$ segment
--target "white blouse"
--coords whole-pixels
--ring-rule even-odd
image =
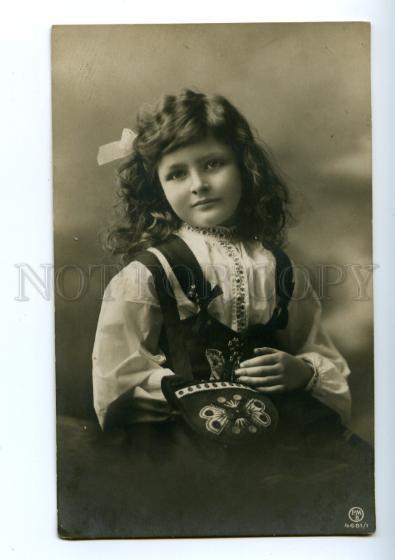
[[[93,353],[93,375],[94,405],[100,424],[103,425],[108,406],[124,392],[132,390],[136,405],[136,422],[159,421],[169,418],[172,413],[161,391],[161,378],[174,373],[165,366],[165,356],[158,344],[163,320],[151,273],[144,265],[136,261],[129,264],[114,277],[106,288],[99,317]],[[267,323],[271,317],[276,304],[275,275],[275,257],[257,241],[238,241],[232,228],[195,228],[186,224],[176,232],[191,248],[212,287],[219,285],[223,292],[209,303],[208,310],[210,315],[235,331],[240,332],[253,325]],[[295,288],[289,306],[289,318],[287,328],[275,332],[282,349],[309,362],[318,374],[312,393],[314,397],[339,413],[344,423],[350,418],[351,398],[347,380],[349,368],[321,324],[321,305],[304,271],[293,264]],[[151,248],[165,269],[176,297],[180,318],[184,319],[198,312],[198,307],[186,297],[167,261],[159,250]]]

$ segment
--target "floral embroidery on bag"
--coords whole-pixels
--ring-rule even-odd
[[[211,379],[219,380],[223,378],[225,373],[225,359],[223,354],[220,350],[216,349],[206,349],[205,354],[210,366],[211,373],[210,378]]]
[[[232,399],[227,400],[224,396],[220,396],[216,399],[218,404],[211,404],[202,408],[199,413],[200,418],[205,420],[206,429],[210,432],[219,435],[229,426],[232,432],[237,435],[246,430],[251,433],[257,433],[260,428],[268,428],[272,421],[270,416],[265,410],[265,403],[258,399],[249,399],[247,402],[241,395],[235,394]]]

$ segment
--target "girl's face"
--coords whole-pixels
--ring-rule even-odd
[[[242,192],[242,182],[240,170],[234,154],[231,148],[209,136],[202,141],[177,149],[161,158],[158,165],[158,175],[165,195],[172,208],[180,219],[192,225],[200,227],[211,227],[231,225],[236,221],[237,211]]]

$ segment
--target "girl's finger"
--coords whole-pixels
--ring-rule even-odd
[[[256,387],[256,391],[269,394],[274,393],[281,393],[285,391],[286,389],[287,388],[283,385],[273,385],[275,386],[263,387]]]
[[[244,383],[250,386],[257,387],[264,387],[279,386],[283,380],[282,376],[276,375],[277,376],[259,377],[240,377],[238,382]]]
[[[279,358],[278,353],[269,353],[271,354],[264,355],[260,355],[253,358],[251,358],[240,363],[240,367],[252,367],[262,365],[271,365],[277,363]]]
[[[275,349],[270,347],[257,347],[259,348],[254,348],[254,353],[260,355],[264,354],[268,354],[277,353],[279,349]]]
[[[260,365],[260,366],[244,368],[239,368],[235,370],[236,377],[237,376],[260,377],[264,377],[280,373],[279,372],[279,364],[275,363],[276,364],[272,364],[264,366]]]

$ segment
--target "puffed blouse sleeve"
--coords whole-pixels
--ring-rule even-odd
[[[349,421],[351,413],[351,397],[347,379],[350,373],[347,363],[335,346],[322,324],[321,318],[322,312],[321,303],[312,287],[308,276],[305,270],[293,264],[294,278],[295,285],[292,298],[289,304],[289,316],[287,328],[283,331],[278,331],[278,337],[281,345],[294,355],[310,363],[315,373],[315,382],[310,391],[314,397],[337,412],[345,424]]]
[[[171,412],[161,390],[161,380],[163,376],[174,374],[170,369],[163,367],[166,358],[159,347],[159,339],[163,320],[156,294],[152,276],[145,266],[136,261],[131,263],[113,278],[105,290],[97,327],[92,357],[93,367],[93,384],[94,406],[100,425],[104,427],[107,410],[110,404],[121,396],[126,394],[133,404],[130,422],[163,420],[170,416]]]

